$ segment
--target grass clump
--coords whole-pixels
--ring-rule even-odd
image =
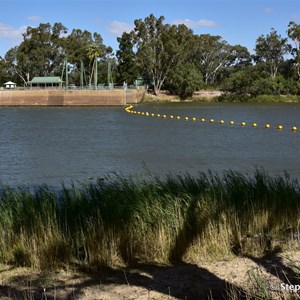
[[[164,263],[181,260],[194,260],[233,255],[253,255],[264,254],[272,250],[278,241],[288,244],[293,237],[298,243],[300,200],[299,182],[287,176],[269,176],[264,170],[257,170],[254,175],[250,175],[229,171],[220,175],[209,172],[194,177],[189,175],[179,176],[170,175],[164,179],[153,177],[143,180],[129,176],[125,177],[118,175],[101,179],[89,184],[62,188],[59,192],[55,192],[45,185],[33,191],[25,188],[14,189],[2,186],[0,193],[0,262],[7,262],[8,253],[12,253],[14,263],[18,265],[29,265],[44,268],[54,268],[75,263],[92,267],[127,265],[137,262],[157,262]]]

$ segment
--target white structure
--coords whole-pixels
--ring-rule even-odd
[[[10,81],[5,83],[4,84],[6,89],[12,89],[16,88],[16,84]]]

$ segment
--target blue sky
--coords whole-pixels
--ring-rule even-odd
[[[292,1],[270,0],[213,0],[209,1],[201,0],[112,0],[30,0],[0,0],[0,56],[4,56],[7,50],[21,42],[26,26],[36,26],[40,23],[51,23],[60,22],[68,28],[70,33],[73,28],[85,29],[91,32],[96,32],[100,33],[106,45],[118,50],[117,36],[121,35],[123,31],[130,31],[133,27],[134,20],[139,18],[143,19],[152,13],[157,17],[164,15],[166,23],[175,24],[184,23],[197,34],[204,34],[221,35],[230,45],[239,44],[246,47],[252,54],[257,37],[270,33],[272,27],[285,38],[289,22],[294,21],[300,25],[300,2],[296,0]]]

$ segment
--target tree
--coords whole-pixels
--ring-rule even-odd
[[[135,44],[137,61],[139,68],[141,74],[151,78],[155,95],[158,95],[164,82],[169,74],[181,63],[183,62],[187,54],[188,46],[192,36],[192,31],[188,29],[185,25],[175,25],[163,24],[164,18],[163,16],[157,18],[152,14],[144,20],[139,19],[134,21],[135,27],[133,32]]]
[[[223,66],[220,67],[215,74],[214,85],[222,86],[223,82],[227,80],[231,75],[237,72],[244,70],[250,71],[251,70],[252,62],[252,58],[247,48],[240,45],[235,45],[230,48],[231,53],[224,62]]]
[[[62,63],[62,59],[64,56],[63,40],[61,36],[67,32],[67,28],[60,23],[56,23],[52,26],[48,23],[41,23],[37,28],[27,27],[26,31],[23,35],[23,40],[20,45],[9,50],[5,57],[9,69],[20,77],[25,86],[33,76],[48,76],[51,74],[57,74],[61,68]]]
[[[0,56],[0,86],[2,86],[7,80],[8,82],[9,76],[7,70],[7,65],[5,60]]]
[[[22,83],[27,86],[27,83],[30,79],[31,70],[29,65],[27,68],[23,68],[22,64],[21,63],[19,64],[17,56],[18,52],[18,46],[17,46],[13,48],[9,49],[5,55],[5,61],[8,74],[10,74],[11,77],[16,79],[15,81],[18,83]]]
[[[193,56],[193,61],[199,68],[203,76],[205,84],[214,84],[217,74],[223,67],[228,66],[238,59],[238,48],[231,46],[225,41],[221,39],[221,36],[213,36],[209,34],[203,34],[195,37],[195,48]]]
[[[290,51],[290,47],[287,43],[287,39],[280,36],[282,35],[277,34],[277,31],[272,28],[270,34],[266,35],[266,38],[263,34],[256,40],[256,44],[255,49],[256,54],[254,58],[256,62],[265,66],[268,73],[271,78],[275,78],[277,74],[280,63],[284,61],[284,56]]]
[[[223,81],[221,88],[224,91],[229,92],[233,94],[240,95],[245,95],[249,93],[249,90],[254,80],[252,76],[250,74],[249,70],[241,70],[233,73]]]
[[[137,78],[139,74],[138,73],[136,58],[135,54],[133,50],[134,45],[133,34],[124,32],[122,36],[123,37],[116,38],[119,43],[119,49],[116,53],[116,55],[118,62],[117,73],[118,71],[118,82],[121,83],[126,82],[133,83]]]
[[[203,80],[196,67],[192,64],[190,63],[186,63],[188,64],[184,64],[177,66],[177,67],[171,75],[170,83],[173,88],[174,92],[179,95],[180,99],[185,99],[192,96],[195,90],[199,88],[203,85]]]
[[[299,82],[300,80],[300,25],[295,23],[296,22],[290,22],[288,26],[289,28],[287,32],[289,37],[290,38],[292,39],[295,45],[295,46],[292,51],[293,55],[294,54],[296,69],[298,77]]]
[[[79,82],[80,71],[82,62],[84,67],[86,76],[85,83],[90,82],[92,73],[92,66],[95,58],[105,60],[112,51],[112,47],[108,47],[103,44],[103,39],[99,33],[92,33],[86,30],[82,31],[81,29],[73,29],[70,35],[67,36],[64,41],[65,45],[66,56],[73,72],[74,79]]]

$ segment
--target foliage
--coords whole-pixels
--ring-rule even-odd
[[[256,44],[255,49],[256,54],[254,58],[256,62],[264,65],[269,74],[272,78],[276,77],[280,63],[284,61],[284,55],[290,51],[290,45],[287,44],[287,38],[282,38],[277,32],[277,31],[272,28],[271,32],[267,36],[262,35],[256,40]]]
[[[298,82],[290,78],[285,78],[281,75],[277,75],[274,79],[268,76],[263,76],[260,72],[260,68],[259,66],[256,68],[252,67],[248,67],[240,71],[234,72],[231,74],[223,81],[221,89],[226,92],[237,95],[248,95],[254,97],[261,95],[298,95],[300,91]]]
[[[294,56],[295,61],[295,65],[297,72],[299,82],[300,80],[300,25],[295,23],[296,22],[290,22],[288,25],[288,31],[287,31],[289,38],[293,40],[295,46],[292,50],[292,52]]]
[[[117,39],[119,43],[119,49],[116,53],[116,55],[118,62],[118,80],[117,80],[119,84],[125,82],[133,84],[134,82],[138,77],[138,72],[135,54],[133,50],[134,44],[133,38],[133,34],[124,32],[122,36]]]
[[[255,79],[253,75],[253,73],[248,70],[241,70],[233,73],[224,80],[222,86],[222,90],[228,92],[233,93],[231,94],[245,95],[249,93],[249,90],[252,84]]]
[[[292,95],[299,95],[300,67],[300,46],[299,25],[294,22],[288,24],[287,36],[293,41],[294,46],[288,44],[287,37],[282,37],[273,27],[269,34],[259,36],[256,41],[255,54],[251,56],[247,48],[241,45],[231,45],[219,35],[202,34],[198,35],[182,24],[177,25],[165,24],[163,15],[157,18],[152,14],[143,20],[138,18],[134,22],[134,30],[117,38],[120,46],[114,57],[111,47],[104,45],[101,35],[80,29],[72,29],[70,33],[66,27],[60,23],[51,24],[47,23],[41,23],[35,28],[29,26],[23,36],[23,41],[17,46],[10,49],[0,61],[0,83],[11,80],[24,85],[35,76],[61,75],[63,60],[68,59],[69,81],[78,85],[91,83],[93,74],[93,66],[97,59],[98,73],[97,83],[108,83],[108,64],[112,70],[112,81],[121,85],[125,82],[132,84],[136,78],[145,78],[144,83],[151,86],[156,96],[164,86],[180,93],[182,98],[187,97],[195,87],[187,86],[186,83],[195,81],[182,78],[184,73],[196,79],[196,71],[190,65],[194,65],[202,78],[206,88],[213,87],[235,95],[245,96],[262,94],[277,95],[281,94]]]
[[[0,56],[0,86],[2,86],[6,81],[10,80],[7,70],[7,64],[5,60]]]
[[[203,80],[197,69],[194,65],[190,64],[183,64],[179,66],[178,66],[170,76],[170,84],[174,92],[179,95],[180,99],[185,99],[189,97],[192,97],[193,93],[203,85]]]
[[[48,23],[41,23],[37,28],[27,27],[26,31],[23,35],[23,40],[19,46],[12,49],[6,54],[6,59],[10,67],[22,80],[25,86],[34,76],[48,76],[51,74],[57,74],[62,65],[62,60],[64,56],[62,49],[63,47],[63,39],[61,35],[66,33],[67,29],[60,23],[56,23],[52,26]]]
[[[23,41],[17,46],[11,49],[6,53],[5,58],[6,69],[10,76],[19,78],[24,85],[27,85],[30,80],[35,76],[48,76],[53,75],[60,76],[62,72],[64,59],[67,59],[69,63],[68,68],[74,72],[70,78],[75,80],[78,85],[80,68],[82,61],[86,71],[86,82],[90,81],[91,73],[91,68],[93,61],[96,57],[103,59],[112,52],[112,48],[104,45],[101,35],[97,33],[92,34],[86,30],[82,31],[79,29],[73,29],[71,34],[67,35],[68,31],[66,27],[60,23],[56,23],[52,26],[48,23],[42,23],[37,27],[27,27],[26,31],[23,35]]]
[[[107,61],[112,51],[112,47],[108,47],[103,44],[103,39],[99,33],[92,33],[86,30],[82,31],[81,29],[73,29],[71,33],[64,40],[66,56],[68,60],[70,70],[72,70],[73,76],[76,84],[79,84],[79,80],[81,69],[81,63],[85,71],[84,76],[84,84],[90,83],[92,79],[92,67],[95,59],[100,60],[100,65],[99,70],[107,70]],[[106,73],[100,75],[102,82],[105,81]]]
[[[175,25],[163,24],[164,19],[163,15],[157,19],[152,13],[150,16],[145,18],[144,21],[140,19],[135,20],[135,27],[133,33],[135,42],[137,63],[141,74],[148,76],[151,78],[154,89],[154,93],[158,95],[164,82],[169,74],[180,64],[183,62],[187,54],[187,50],[192,36],[192,31],[188,29],[185,25]]]
[[[229,66],[233,64],[239,65],[245,64],[248,60],[250,56],[245,48],[240,46],[231,46],[225,41],[221,39],[221,36],[214,36],[207,34],[203,34],[198,36],[194,36],[194,46],[193,61],[199,69],[203,76],[204,80],[206,84],[214,84],[217,75],[220,70],[224,67]]]

